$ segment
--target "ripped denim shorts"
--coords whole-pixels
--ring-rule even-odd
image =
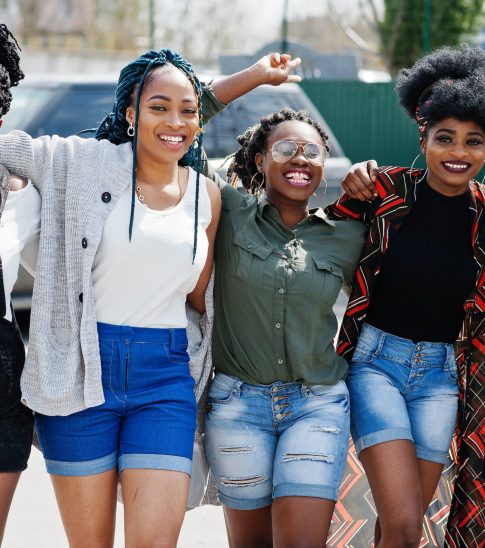
[[[336,501],[347,455],[349,436],[349,400],[347,388],[343,380],[334,385],[309,386],[296,383],[286,383],[279,381],[269,385],[257,385],[249,384],[236,377],[218,373],[212,382],[208,397],[208,408],[205,425],[205,443],[210,465],[214,474],[221,503],[234,509],[247,510],[256,509],[270,505],[275,498],[289,496],[308,496]]]

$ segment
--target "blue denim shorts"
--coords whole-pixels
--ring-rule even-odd
[[[349,436],[349,415],[348,390],[343,380],[332,386],[307,386],[296,383],[276,382],[270,385],[251,385],[235,377],[217,373],[212,383],[208,397],[208,409],[205,425],[205,442],[208,458],[216,481],[220,502],[229,507],[242,510],[255,509],[270,505],[274,498],[288,496],[303,496],[337,500],[340,483],[347,456]]]
[[[120,326],[98,323],[98,329],[105,403],[67,416],[55,416],[35,415],[40,446],[44,456],[48,472],[52,474],[75,476],[93,475],[107,471],[117,466],[120,473],[126,468],[174,470],[190,474],[196,421],[196,403],[193,389],[194,383],[189,371],[187,349],[187,338],[185,329],[160,329]]]
[[[351,405],[351,432],[357,452],[379,443],[400,439],[410,440],[414,443],[418,458],[439,463],[445,463],[456,423],[458,403],[457,371],[453,345],[443,343],[415,342],[386,333],[368,324],[364,324],[353,358],[347,379]]]

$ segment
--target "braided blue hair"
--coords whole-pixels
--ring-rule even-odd
[[[149,50],[130,63],[121,70],[115,94],[115,100],[112,112],[106,115],[95,132],[95,136],[98,140],[107,139],[116,145],[127,142],[132,141],[133,156],[131,208],[129,226],[129,238],[131,242],[133,226],[136,184],[136,156],[138,129],[139,108],[140,100],[144,85],[152,70],[157,67],[170,64],[182,71],[192,84],[197,100],[199,115],[199,131],[194,143],[192,143],[187,152],[179,161],[179,165],[192,167],[197,171],[196,184],[195,209],[194,244],[192,261],[196,259],[197,244],[199,191],[201,164],[203,117],[201,105],[202,87],[190,63],[177,53],[169,49]],[[127,132],[129,125],[126,119],[126,109],[133,104],[133,93],[136,86],[134,136],[129,136]]]

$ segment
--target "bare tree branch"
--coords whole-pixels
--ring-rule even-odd
[[[336,8],[334,0],[329,0],[327,6],[328,10],[328,14],[331,19],[359,49],[373,54],[380,53],[378,49],[363,38],[355,31],[345,17],[340,14]]]

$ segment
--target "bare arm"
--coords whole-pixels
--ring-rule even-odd
[[[216,184],[211,180],[206,178],[207,189],[211,202],[212,217],[211,222],[207,228],[206,232],[208,239],[209,245],[207,257],[205,265],[199,277],[196,287],[187,297],[188,302],[195,310],[201,314],[205,313],[205,293],[211,276],[214,260],[214,243],[221,211],[221,196],[220,191]]]
[[[241,71],[214,81],[212,85],[213,92],[222,103],[227,104],[262,84],[279,85],[283,83],[298,82],[302,79],[297,74],[291,74],[291,71],[301,63],[300,57],[292,60],[290,55],[286,54],[273,53],[263,57],[250,67]]]

